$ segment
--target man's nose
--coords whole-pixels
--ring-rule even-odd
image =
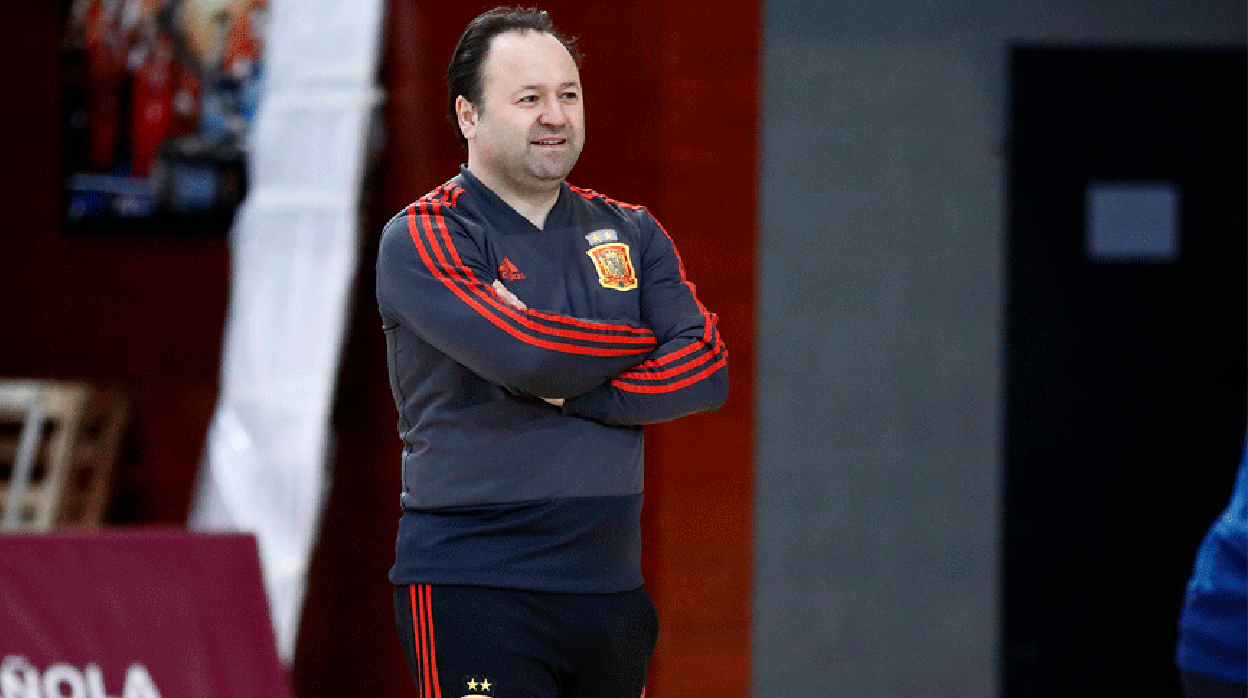
[[[539,116],[539,122],[548,126],[561,126],[567,124],[567,114],[562,104],[557,100],[552,100],[547,102]]]

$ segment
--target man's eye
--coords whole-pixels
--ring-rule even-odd
[[[579,98],[579,93],[571,91],[563,93],[563,98],[566,100],[575,100]]]
[[[534,103],[538,101],[538,97],[535,95],[528,95],[521,97],[519,101],[525,103]]]

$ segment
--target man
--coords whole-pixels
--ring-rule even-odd
[[[402,509],[394,568],[396,623],[421,698],[471,696],[565,698],[635,698],[642,694],[658,623],[640,576],[643,425],[719,408],[727,396],[727,352],[716,330],[716,317],[698,303],[670,237],[648,211],[564,183],[584,144],[585,128],[578,52],[543,12],[499,7],[472,20],[460,40],[448,69],[448,114],[469,157],[459,174],[388,222],[379,250],[377,288],[403,448]]]

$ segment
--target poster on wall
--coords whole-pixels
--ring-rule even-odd
[[[144,234],[157,235],[226,234],[247,188],[248,137],[264,82],[264,32],[269,10],[268,0],[69,0],[62,52],[63,170],[64,174],[63,223],[67,234]]]

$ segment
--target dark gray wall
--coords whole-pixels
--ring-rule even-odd
[[[1007,47],[1016,40],[1088,44],[1153,42],[1203,44],[1245,40],[1245,1],[969,0],[965,2],[769,0],[765,4],[763,150],[760,285],[753,696],[968,697],[996,695],[1004,201],[1004,126]]]

